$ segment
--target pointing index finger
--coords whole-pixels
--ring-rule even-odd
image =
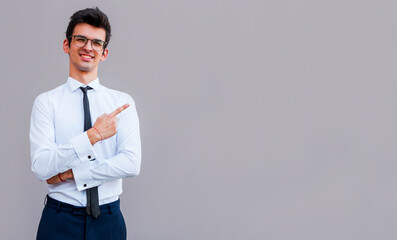
[[[113,118],[114,117],[130,106],[129,104],[124,104],[124,105],[116,109],[116,110],[109,114],[109,116]]]

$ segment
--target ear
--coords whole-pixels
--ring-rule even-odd
[[[106,48],[101,56],[100,61],[105,61],[109,53],[108,48]]]
[[[68,39],[65,39],[63,42],[63,49],[65,53],[69,54],[70,52],[69,43]]]

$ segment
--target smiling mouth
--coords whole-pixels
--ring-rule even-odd
[[[79,54],[81,58],[82,57],[84,59],[90,60],[88,59],[92,59],[95,57],[85,54]]]

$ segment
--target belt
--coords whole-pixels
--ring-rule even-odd
[[[81,215],[87,215],[86,212],[86,207],[80,207],[69,204],[56,200],[52,198],[47,195],[47,200],[45,206],[51,208],[56,209],[57,212],[64,211],[62,212],[67,212],[72,214]],[[107,213],[112,214],[112,212],[120,209],[120,199],[117,199],[119,200],[107,204],[101,205],[100,206],[101,215]]]

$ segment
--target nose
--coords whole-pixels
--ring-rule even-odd
[[[92,40],[87,40],[87,42],[83,48],[83,49],[92,50],[93,50],[92,45]]]

